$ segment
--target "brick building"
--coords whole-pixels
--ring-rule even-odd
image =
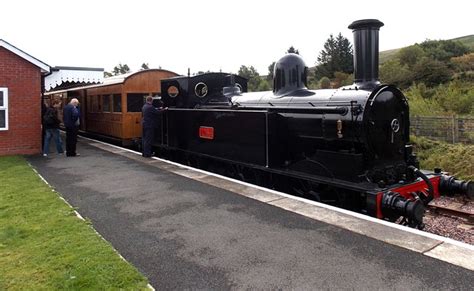
[[[0,38],[0,156],[4,155],[27,154],[36,154],[41,152],[41,142],[42,138],[41,121],[41,112],[42,90],[44,78],[50,71],[50,66],[33,57],[5,41]]]

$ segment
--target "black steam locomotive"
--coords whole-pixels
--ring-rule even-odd
[[[171,78],[162,81],[162,100],[169,109],[163,116],[156,135],[155,146],[160,154],[171,159],[254,183],[322,201],[393,222],[403,216],[402,224],[422,228],[426,203],[442,194],[459,193],[474,196],[474,183],[456,180],[437,169],[432,172],[418,170],[418,163],[409,143],[409,110],[407,101],[403,93],[393,86],[380,84],[378,80],[378,32],[383,23],[377,20],[368,19],[353,22],[349,27],[354,33],[354,64],[355,84],[334,90],[310,90],[306,89],[307,67],[299,55],[287,54],[275,64],[273,80],[273,91],[247,93],[247,81],[239,76],[216,73]]]

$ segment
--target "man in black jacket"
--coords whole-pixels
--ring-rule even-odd
[[[48,156],[49,150],[49,145],[51,138],[54,138],[55,143],[58,154],[62,154],[63,150],[62,143],[59,131],[59,127],[60,121],[58,118],[58,114],[57,109],[58,103],[53,104],[53,105],[46,108],[43,115],[43,126],[45,133],[43,151],[43,156]]]
[[[80,156],[76,151],[77,136],[79,128],[80,122],[80,112],[78,107],[79,103],[78,99],[74,98],[69,102],[69,104],[64,107],[63,112],[63,121],[66,131],[66,156],[71,157],[76,156]]]
[[[159,116],[163,113],[163,108],[158,109],[153,106],[153,100],[152,96],[146,96],[146,102],[142,108],[143,119],[142,122],[142,155],[144,157],[152,157],[152,144],[154,137],[154,133],[157,123]]]

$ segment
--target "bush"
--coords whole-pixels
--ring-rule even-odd
[[[320,81],[320,88],[323,89],[327,89],[331,88],[331,82],[329,78],[327,77],[322,77]]]
[[[425,57],[420,60],[414,65],[413,70],[413,80],[416,82],[424,82],[428,86],[435,86],[446,82],[451,80],[453,73],[446,64],[440,61]]]
[[[416,153],[420,162],[420,167],[423,169],[431,170],[438,167],[459,179],[468,180],[474,180],[474,145],[456,144],[450,144],[443,142],[430,140],[426,138],[411,136],[411,142],[414,144]]]
[[[456,114],[465,115],[474,114],[474,85],[471,83],[464,82],[456,80],[447,84],[438,86],[434,94],[434,98],[444,111]]]
[[[410,111],[410,115],[428,116],[437,115],[447,115],[449,112],[444,112],[436,100],[435,100],[430,97],[434,94],[432,89],[428,89],[423,83],[412,85],[409,89],[404,92],[408,100]]]
[[[417,61],[425,56],[425,52],[424,51],[420,45],[416,44],[416,45],[409,46],[401,49],[398,53],[398,55],[399,63],[403,66],[407,65],[410,69],[411,68],[417,63]]]
[[[407,88],[412,82],[413,78],[413,74],[411,70],[409,70],[407,65],[401,65],[397,59],[393,59],[386,62],[380,66],[380,78],[382,82],[388,84],[392,84],[400,88]]]
[[[460,80],[456,80],[445,84],[439,85],[433,88],[429,88],[423,83],[414,84],[405,91],[405,95],[407,96],[409,103],[411,115],[429,116],[438,115],[451,115],[455,114],[460,115],[474,115],[474,85],[470,82],[465,82]]]
[[[461,56],[465,54],[470,52],[470,49],[459,41],[447,40],[437,40],[439,41],[431,40],[427,40],[420,44],[421,47],[424,51],[426,55],[427,55],[432,59],[444,62],[449,61],[450,58],[455,57]]]
[[[474,71],[474,53],[470,53],[462,56],[456,57],[451,58],[451,61],[454,65],[455,63],[456,71],[462,72],[473,71]]]
[[[265,79],[266,78],[261,78],[256,91],[270,91],[271,89],[270,82]]]
[[[353,84],[354,78],[353,79],[353,74],[350,74],[342,72],[335,72],[334,75],[335,76],[334,81],[334,88],[338,88],[344,86],[350,85]]]

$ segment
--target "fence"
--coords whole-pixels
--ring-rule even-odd
[[[455,143],[460,142],[474,144],[474,118],[465,118],[454,116],[411,116],[411,133],[417,136],[421,136],[433,139],[447,141],[445,142]]]

